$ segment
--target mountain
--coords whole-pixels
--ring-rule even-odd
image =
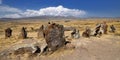
[[[31,17],[19,18],[0,18],[0,20],[23,20],[26,19],[24,20],[36,19],[47,19],[45,20],[52,19],[78,19],[75,17],[69,17],[57,16],[34,16],[36,17]]]

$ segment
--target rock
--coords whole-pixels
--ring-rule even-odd
[[[7,49],[6,49],[0,53],[0,56],[4,56],[17,55],[21,55],[28,54],[28,56],[35,55],[37,55],[41,53],[41,47],[38,41],[33,39],[25,39],[27,40],[23,40],[16,44],[14,44],[10,47]]]
[[[39,54],[41,50],[40,47],[41,47],[40,44],[37,40],[31,39],[24,39],[26,40],[22,40],[21,43],[15,45],[14,44],[12,48],[14,52],[15,51],[17,51],[21,52],[19,51],[27,53],[25,52],[29,53],[28,52],[32,54],[36,53],[39,49]]]
[[[64,44],[65,46],[65,41],[66,43],[64,36],[64,29],[63,25],[55,24],[57,23],[54,23],[50,24],[46,27],[44,31],[45,37],[46,42],[49,50],[54,51],[63,46]]]
[[[75,47],[76,46],[70,43],[68,43],[65,45],[65,49],[74,49]]]
[[[82,36],[85,37],[90,37],[91,31],[90,27],[86,27],[85,31],[82,33]]]
[[[25,47],[21,47],[13,51],[13,52],[15,55],[28,53],[29,54],[34,54],[42,52],[41,51],[39,47],[37,46],[23,46]]]
[[[71,37],[76,39],[80,38],[79,30],[74,29],[72,33],[71,32]]]
[[[44,36],[43,32],[44,26],[42,25],[38,30],[38,36],[37,34],[38,38],[44,38]]]
[[[11,28],[7,28],[6,30],[5,28],[5,37],[7,38],[12,36],[12,29]]]
[[[22,27],[19,37],[20,38],[24,39],[27,38],[27,32],[25,27]]]
[[[116,28],[115,27],[114,25],[110,25],[110,31],[108,32],[115,33]]]
[[[103,31],[104,34],[107,34],[108,24],[107,26],[106,22],[103,22],[101,25],[101,27]]]

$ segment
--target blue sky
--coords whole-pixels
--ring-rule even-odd
[[[120,0],[1,0],[1,4],[2,6],[5,5],[9,6],[9,8],[15,8],[23,12],[24,12],[29,9],[30,10],[38,11],[39,10],[43,8],[56,7],[56,8],[60,6],[62,6],[61,10],[62,8],[73,9],[71,10],[75,9],[81,11],[81,10],[85,12],[84,15],[88,17],[120,17]],[[6,13],[1,13],[4,15],[0,15],[1,16],[6,15]]]

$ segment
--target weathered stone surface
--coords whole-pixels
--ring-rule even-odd
[[[7,28],[6,30],[5,28],[5,37],[7,38],[12,36],[12,29],[11,28]]]
[[[88,27],[87,26],[85,30],[82,34],[82,36],[85,37],[90,37],[91,31],[92,30]]]
[[[40,50],[41,47],[39,43],[37,43],[39,42],[33,39],[29,39],[27,40],[23,40],[16,44],[15,44],[9,48],[7,49],[6,49],[0,53],[0,56],[10,56],[11,54],[15,55],[19,55],[26,54],[33,55],[41,52],[41,48]]]
[[[38,38],[44,38],[43,29],[44,31],[44,26],[42,25],[38,30],[38,36],[37,34]]]
[[[110,31],[109,32],[115,33],[115,31],[116,29],[114,25],[110,25]]]
[[[64,45],[65,45],[64,31],[64,29],[63,25],[55,24],[57,23],[51,23],[53,24],[49,24],[44,30],[45,38],[47,45],[49,49],[49,50],[54,51],[63,46]]]
[[[103,31],[104,34],[107,34],[107,30],[108,26],[106,23],[107,22],[103,22],[101,25],[101,27]]]
[[[27,32],[25,27],[22,27],[19,37],[20,38],[24,39],[27,38]]]
[[[70,43],[68,43],[65,45],[65,49],[74,49],[75,47],[76,46]]]
[[[78,39],[79,37],[80,39],[80,35],[79,30],[74,29],[72,33],[71,32],[71,37],[74,38]]]

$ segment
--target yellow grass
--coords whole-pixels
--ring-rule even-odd
[[[19,21],[15,20],[17,21],[10,21],[8,22],[0,21],[0,50],[4,49],[14,43],[22,39],[18,39],[18,36],[20,32],[20,29],[23,27],[27,27],[28,35],[28,37],[35,38],[37,39],[37,32],[33,31],[31,31],[31,27],[35,28],[33,29],[37,29],[43,24],[47,24],[47,23],[49,20],[34,20],[36,21],[32,20],[33,21],[25,20]],[[88,26],[92,29],[94,29],[96,24],[98,23],[102,23],[102,22],[106,21],[108,25],[112,25],[111,24],[115,25],[115,26],[117,30],[115,34],[113,35],[119,35],[120,37],[120,22],[117,21],[119,20],[111,19],[112,20],[106,19],[88,19],[84,20],[83,18],[83,20],[79,19],[80,20],[71,20],[68,22],[63,21],[65,20],[51,20],[52,21],[56,23],[64,25],[65,27],[69,26],[74,27],[80,30],[80,33],[82,33],[82,31],[86,28],[84,27]],[[5,39],[4,34],[4,30],[8,27],[12,28],[13,32],[13,36],[11,38]],[[67,33],[65,34],[67,35],[71,34],[69,33],[71,32]],[[109,34],[111,34],[110,32]]]

